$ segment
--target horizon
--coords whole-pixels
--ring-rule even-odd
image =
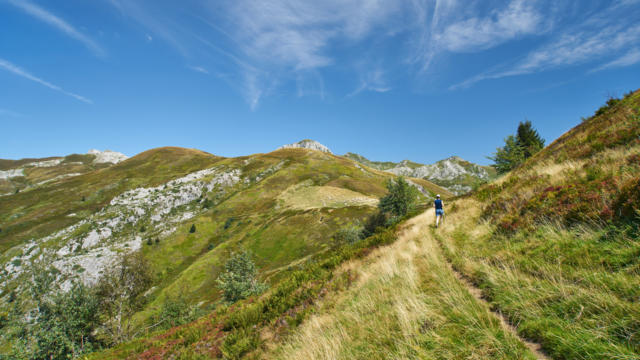
[[[112,150],[131,156],[162,145],[194,148],[220,156],[233,157],[272,151],[280,146],[308,138],[324,144],[337,154],[357,153],[373,161],[412,161],[426,165],[455,155],[479,165],[490,165],[488,158],[521,121],[530,120],[548,144],[595,112],[609,98],[636,89],[640,64],[640,1],[622,0],[604,4],[595,0],[563,2],[511,0],[468,5],[455,1],[424,0],[407,3],[362,0],[330,1],[326,3],[274,1],[267,4],[252,0],[213,4],[195,0],[177,4],[169,2],[102,0],[88,3],[77,0],[64,1],[0,0],[0,21],[8,31],[0,33],[0,121],[6,135],[0,146],[0,159],[38,158],[86,152],[90,149]]]

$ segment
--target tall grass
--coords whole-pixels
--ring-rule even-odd
[[[485,305],[477,301],[457,279],[448,266],[436,243],[429,233],[430,214],[423,214],[413,219],[408,223],[405,231],[394,244],[375,250],[365,259],[349,262],[342,267],[342,271],[354,273],[357,279],[352,287],[345,291],[331,296],[327,296],[315,315],[301,325],[300,330],[286,340],[265,358],[292,359],[410,359],[415,358],[438,359],[524,359],[533,357],[519,340],[503,328]]]
[[[522,336],[538,341],[554,359],[636,359],[640,357],[640,275],[640,241],[634,228],[626,225],[606,225],[584,224],[569,228],[553,223],[540,224],[535,232],[521,231],[508,235],[497,235],[488,224],[478,227],[477,218],[469,217],[469,213],[477,213],[480,205],[469,200],[463,200],[464,213],[454,214],[440,236],[446,252],[455,266],[483,288],[489,300],[515,324]]]

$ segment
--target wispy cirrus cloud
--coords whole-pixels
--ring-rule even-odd
[[[448,24],[443,27],[442,31],[434,35],[434,40],[441,48],[451,52],[472,52],[484,50],[521,36],[541,33],[548,29],[544,22],[542,12],[534,6],[536,2],[532,1],[516,0],[508,4],[505,8],[495,10],[485,17],[473,17]]]
[[[519,75],[529,74],[597,61],[613,54],[617,54],[631,46],[640,44],[640,24],[629,27],[621,24],[616,24],[600,29],[560,35],[556,40],[544,45],[528,54],[523,60],[513,65],[509,65],[479,74],[450,87],[450,90],[468,87],[480,81]],[[609,67],[629,66],[640,61],[640,53],[632,51],[625,55],[598,68],[599,70]]]
[[[208,70],[201,66],[188,66],[188,68],[196,72],[197,72],[208,75],[210,74]]]
[[[71,38],[80,42],[97,56],[100,57],[104,57],[106,53],[103,48],[89,37],[78,30],[66,21],[40,6],[35,4],[28,0],[7,0],[8,3],[21,10],[33,17],[51,26],[64,33]]]
[[[485,3],[472,3],[455,0],[412,0],[413,12],[417,14],[415,26],[417,29],[412,54],[410,61],[418,64],[423,72],[429,69],[432,63],[437,57],[449,54],[473,53],[489,49],[525,36],[542,35],[551,29],[553,17],[543,12],[544,2],[540,1],[512,0],[495,7],[487,7]]]
[[[602,71],[602,70],[614,68],[623,67],[634,65],[640,62],[640,48],[635,48],[618,58],[602,65],[591,71],[593,72]]]
[[[352,93],[348,94],[348,97],[354,96],[364,91],[370,91],[374,92],[383,93],[390,91],[391,89],[386,80],[384,70],[380,67],[365,73],[361,75],[360,80],[360,84]]]
[[[93,101],[85,97],[65,90],[59,86],[53,84],[33,75],[25,70],[15,65],[10,62],[0,58],[0,68],[19,76],[40,84],[48,88],[74,98],[78,100],[89,104],[93,104]]]
[[[574,23],[555,32],[549,41],[544,43],[524,56],[521,60],[513,62],[506,62],[457,84],[450,86],[450,90],[467,88],[480,81],[541,72],[573,66],[595,63],[599,63],[612,57],[616,57],[590,72],[600,71],[607,68],[629,66],[640,62],[640,54],[637,49],[640,44],[640,26],[636,23],[640,17],[636,8],[628,8],[638,1],[620,1],[588,12],[589,16],[579,19]]]
[[[476,69],[479,73],[449,88],[454,89],[470,86],[484,80],[530,73],[594,62],[611,67],[622,66],[635,61],[634,53],[622,58],[638,37],[634,22],[638,0],[621,0],[610,3],[574,0],[555,2],[551,0],[495,0],[479,2],[456,0],[296,0],[240,0],[216,2],[189,2],[187,6],[177,8],[173,2],[159,2],[148,0],[106,0],[128,18],[133,19],[144,27],[144,32],[171,45],[185,60],[187,68],[196,71],[194,64],[228,83],[242,94],[251,108],[255,109],[264,98],[288,85],[299,96],[319,96],[324,99],[326,91],[335,91],[335,87],[325,83],[323,76],[335,69],[352,76],[342,76],[340,91],[353,97],[364,91],[384,92],[396,87],[392,79],[400,79],[398,72],[417,78],[428,79],[444,67],[444,60],[493,50],[500,60],[487,69]],[[527,46],[506,46],[520,41]],[[347,78],[353,79],[354,83],[345,85]]]

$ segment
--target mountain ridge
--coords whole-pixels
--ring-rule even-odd
[[[388,161],[386,162],[372,161],[359,154],[349,152],[344,155],[346,157],[363,164],[380,170],[390,172],[396,175],[408,176],[428,180],[445,188],[457,195],[461,195],[474,189],[480,185],[489,181],[497,177],[496,170],[489,166],[483,166],[472,163],[454,155],[442,160],[438,161],[433,164],[422,164],[407,160],[403,160],[397,163]]]

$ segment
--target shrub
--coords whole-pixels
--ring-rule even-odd
[[[203,202],[203,208],[208,209],[213,206],[213,201],[208,198],[205,198]]]
[[[357,242],[361,239],[363,229],[357,226],[353,225],[349,225],[339,229],[333,236],[333,246],[338,247],[347,244],[353,244]]]
[[[235,220],[233,217],[228,218],[225,222],[224,227],[225,231],[226,230],[230,227]]]
[[[146,228],[143,224],[143,226],[141,226],[139,230],[141,233],[146,232]]]
[[[407,182],[403,177],[399,177],[396,181],[388,180],[386,186],[389,193],[380,200],[379,207],[380,211],[384,213],[388,213],[394,216],[402,217],[408,213],[415,205],[418,195],[418,190]]]
[[[155,241],[156,244],[159,244],[160,241],[159,238],[156,238]]]
[[[615,107],[622,100],[614,97],[610,97],[607,101],[606,104],[599,108],[595,113],[596,117],[604,114],[608,112],[611,108]]]
[[[176,296],[168,296],[163,303],[160,312],[153,320],[154,324],[152,326],[157,324],[160,329],[165,329],[181,325],[195,320],[200,314],[198,307],[193,305],[189,305],[181,295]]]
[[[362,237],[368,237],[376,233],[380,229],[384,228],[387,223],[387,216],[381,212],[377,212],[369,217],[365,223],[362,233]]]
[[[91,352],[101,345],[95,337],[95,330],[99,325],[99,302],[96,293],[79,282],[75,282],[67,293],[57,293],[52,287],[55,275],[41,266],[37,265],[32,269],[33,276],[29,288],[32,299],[36,305],[36,310],[28,317],[16,316],[11,320],[17,323],[12,324],[13,336],[17,337],[13,349],[14,357],[22,359],[63,359],[80,357],[80,355]],[[55,295],[46,295],[53,292]]]
[[[196,228],[195,224],[192,224],[191,229],[190,227],[189,233],[194,233],[196,232]]]
[[[251,259],[251,255],[245,251],[244,252],[232,254],[230,259],[225,263],[225,272],[218,277],[217,281],[226,301],[233,302],[243,299],[249,296],[261,293],[266,289],[266,285],[257,281],[257,271],[254,263]]]
[[[147,245],[151,246],[153,243],[151,239],[149,238],[147,241]]]
[[[141,252],[123,254],[117,261],[115,265],[108,269],[97,284],[97,292],[100,298],[106,321],[103,325],[102,332],[107,342],[111,344],[117,344],[131,339],[133,335],[133,315],[145,304],[145,299],[142,295],[152,283],[151,267]]]

